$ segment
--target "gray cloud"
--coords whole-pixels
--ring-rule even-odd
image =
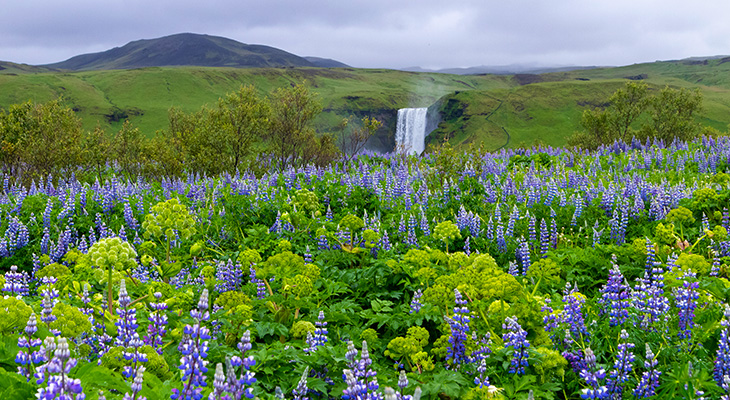
[[[347,1],[291,0],[248,1],[222,0],[207,2],[184,0],[134,0],[110,2],[94,0],[63,2],[52,0],[28,0],[4,5],[0,18],[0,60],[39,64],[60,61],[81,53],[100,51],[138,39],[158,37],[181,32],[192,32],[224,36],[246,43],[266,44],[297,54],[332,58],[359,67],[458,67],[520,63],[537,63],[543,65],[621,65],[655,60],[730,53],[730,25],[725,23],[730,4],[722,0],[701,0],[694,2],[674,0],[622,0],[602,1],[566,0],[454,1],[428,0],[412,1],[359,0]]]

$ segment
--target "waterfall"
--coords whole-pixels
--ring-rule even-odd
[[[420,155],[424,151],[425,147],[424,141],[426,136],[427,122],[427,112],[428,108],[404,108],[397,111],[397,122],[395,139],[396,141],[396,151],[410,154],[415,153]]]

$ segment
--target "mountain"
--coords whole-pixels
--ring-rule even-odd
[[[245,44],[237,41],[221,37],[189,33],[182,33],[155,39],[137,40],[120,47],[114,48],[103,52],[79,55],[62,62],[42,66],[44,67],[68,70],[94,70],[131,69],[147,67],[178,66],[231,67],[314,67],[316,64],[304,58],[270,46]]]
[[[304,56],[305,59],[313,64],[317,67],[324,68],[353,68],[348,65],[338,61],[331,59],[316,57],[308,56]]]
[[[431,72],[461,75],[476,75],[489,74],[502,75],[525,74],[540,74],[554,72],[564,72],[576,70],[581,70],[599,68],[595,66],[541,66],[537,64],[510,64],[512,65],[494,66],[478,66],[461,68],[426,69],[419,67],[411,67],[403,68],[404,71],[417,72]]]
[[[0,74],[27,74],[47,72],[52,72],[52,69],[36,66],[25,64],[19,64],[11,62],[4,61],[0,61]]]

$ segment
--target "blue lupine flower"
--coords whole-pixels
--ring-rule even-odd
[[[211,338],[209,329],[202,324],[203,321],[207,321],[209,318],[208,290],[204,289],[202,293],[198,304],[198,308],[191,311],[190,314],[194,321],[193,325],[186,325],[183,332],[184,336],[180,343],[178,348],[182,354],[179,367],[182,371],[181,378],[183,385],[182,391],[173,388],[172,400],[182,399],[183,400],[198,400],[202,398],[202,390],[207,384],[205,374],[208,370],[207,363],[208,340]]]
[[[602,296],[597,302],[602,305],[603,312],[609,314],[610,321],[609,322],[611,326],[615,326],[623,324],[628,317],[628,309],[630,305],[629,299],[630,295],[629,288],[625,283],[625,279],[622,274],[617,265],[613,262],[607,283],[601,290]]]
[[[699,297],[698,289],[699,283],[695,278],[695,273],[688,269],[683,276],[678,278],[682,280],[682,287],[675,289],[675,299],[677,307],[679,310],[678,314],[679,318],[679,328],[678,335],[680,339],[691,339],[692,335],[691,331],[694,326],[694,311],[696,307],[696,301]]]
[[[454,289],[455,299],[454,315],[446,319],[451,329],[447,351],[446,359],[450,366],[455,369],[459,369],[461,365],[467,362],[466,347],[466,343],[468,339],[467,335],[470,330],[470,311],[466,306],[467,302],[463,299],[461,294],[458,289]]]
[[[503,337],[505,348],[512,348],[512,357],[510,364],[509,373],[515,373],[519,375],[525,374],[525,367],[529,367],[528,350],[531,344],[527,340],[527,333],[519,324],[516,315],[512,317],[507,317],[504,324],[502,326],[505,331]]]
[[[596,358],[593,352],[590,348],[586,348],[584,361],[585,363],[585,368],[580,371],[580,377],[585,380],[588,388],[583,389],[581,396],[582,399],[606,399],[609,395],[607,387],[602,382],[605,377],[605,370],[596,365]]]
[[[661,373],[656,367],[658,362],[648,343],[646,345],[646,354],[644,363],[645,373],[644,371],[641,378],[633,394],[638,398],[648,398],[655,395],[660,383],[659,380]]]
[[[622,396],[624,385],[629,379],[629,375],[633,369],[632,365],[635,360],[635,357],[631,350],[636,346],[628,341],[629,335],[625,330],[622,330],[620,336],[620,341],[617,347],[618,349],[618,353],[613,367],[609,373],[609,376],[607,380],[607,389],[610,396],[615,399],[620,400]]]
[[[417,313],[419,312],[422,306],[423,305],[419,302],[423,294],[421,289],[419,289],[414,292],[411,303],[410,304],[410,314]]]

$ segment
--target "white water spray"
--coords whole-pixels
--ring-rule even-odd
[[[396,142],[396,151],[410,154],[415,153],[419,155],[424,151],[425,147],[424,143],[426,134],[427,124],[427,112],[428,108],[404,108],[397,111]]]

